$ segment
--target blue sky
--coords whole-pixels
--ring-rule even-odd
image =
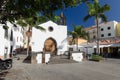
[[[83,25],[84,27],[88,27],[94,25],[95,23],[94,22],[94,18],[92,18],[88,20],[85,22],[83,20],[84,16],[88,15],[87,14],[87,9],[86,5],[82,4],[82,5],[72,8],[69,8],[64,10],[60,10],[56,12],[59,16],[60,12],[63,12],[66,17],[68,30],[73,30],[72,24],[79,25]],[[105,13],[108,19],[108,21],[116,20],[116,21],[120,22],[120,0],[100,0],[101,5],[107,4],[110,5],[111,9],[110,11],[106,12]]]

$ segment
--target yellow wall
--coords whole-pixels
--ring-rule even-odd
[[[116,26],[116,36],[119,37],[120,37],[120,24],[119,22]]]
[[[88,41],[85,39],[79,38],[78,40],[78,44],[84,43]],[[68,38],[68,39],[69,45],[71,41],[72,43],[72,38]],[[75,39],[75,44],[77,44],[77,39]]]
[[[84,43],[88,41],[87,40],[79,38],[78,40],[78,44]]]

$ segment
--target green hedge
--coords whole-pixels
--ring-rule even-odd
[[[103,57],[98,55],[93,54],[92,56],[92,60],[99,61],[103,59]]]

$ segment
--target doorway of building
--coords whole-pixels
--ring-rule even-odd
[[[50,37],[51,38],[46,39],[44,45],[43,51],[46,53],[49,52],[51,56],[57,55],[57,45],[56,40]]]

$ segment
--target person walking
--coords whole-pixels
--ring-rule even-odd
[[[104,56],[104,57],[106,61],[108,57],[108,53],[106,52],[105,51]]]

